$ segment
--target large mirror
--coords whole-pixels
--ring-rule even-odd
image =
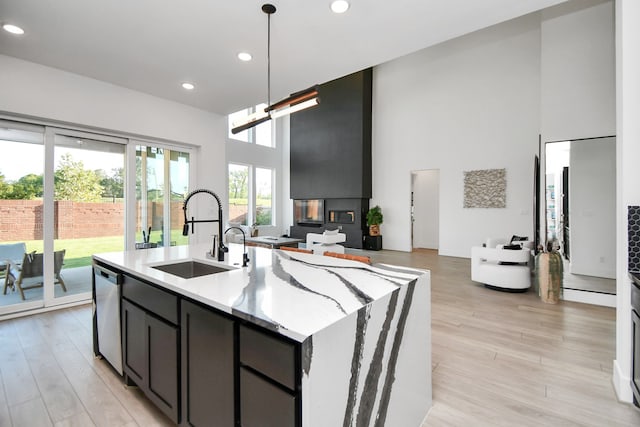
[[[550,141],[545,144],[545,186],[546,240],[561,252],[564,260],[564,288],[609,294],[615,294],[616,255],[615,237],[616,233],[615,210],[616,184],[615,152],[616,144],[615,137],[601,137],[576,140],[558,141]]]

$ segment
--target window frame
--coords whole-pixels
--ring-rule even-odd
[[[277,192],[276,185],[276,176],[277,168],[273,167],[241,162],[231,161],[227,161],[227,200],[229,200],[226,214],[230,221],[231,217],[230,213],[231,205],[231,195],[229,192],[229,169],[231,165],[242,166],[248,168],[247,191],[247,221],[245,225],[259,228],[275,227],[277,223],[276,196]],[[257,214],[257,195],[258,195],[256,183],[256,169],[271,170],[271,224],[256,224]]]
[[[242,139],[231,133],[231,130],[233,126],[231,118],[233,114],[238,114],[243,112],[247,115],[253,114],[261,108],[267,108],[267,103],[261,103],[254,106],[239,110],[228,115],[227,118],[227,138],[232,141],[243,143],[252,144],[256,146],[263,146],[261,147],[276,149],[275,128],[275,120],[270,120],[241,132],[237,135],[247,134],[247,140]],[[258,130],[268,124],[269,128],[270,138],[269,137],[270,144],[268,145],[258,143]]]

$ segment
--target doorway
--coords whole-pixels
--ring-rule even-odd
[[[70,130],[4,120],[0,120],[0,144],[5,154],[0,160],[0,205],[3,213],[0,228],[0,250],[5,252],[12,247],[20,248],[11,259],[3,259],[2,284],[3,291],[0,295],[0,315],[88,300],[91,296],[91,257],[93,253],[124,249],[124,167],[125,139]]]
[[[65,129],[47,128],[47,138],[53,139],[53,168],[46,169],[53,177],[53,209],[45,218],[45,259],[53,254],[53,274],[48,281],[54,283],[53,296],[48,305],[75,302],[91,298],[92,253],[123,250],[125,246],[125,163],[126,139]],[[49,192],[45,189],[45,206],[49,206]],[[53,252],[49,248],[49,237],[53,238]],[[50,289],[45,289],[46,298]]]
[[[436,169],[414,171],[411,174],[411,228],[412,248],[435,249],[439,249],[439,213],[440,191],[440,171]]]
[[[0,118],[0,145],[4,154],[0,159],[0,260],[0,315],[89,301],[91,297],[91,263],[93,254],[139,248],[188,244],[190,238],[182,235],[182,203],[195,176],[192,149],[132,140],[128,138]],[[7,273],[12,280],[5,288]]]

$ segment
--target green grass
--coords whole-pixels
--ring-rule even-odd
[[[109,236],[107,237],[98,237],[74,239],[59,239],[54,241],[54,250],[66,250],[64,262],[64,268],[73,268],[91,265],[91,256],[96,253],[119,251],[124,250],[124,236]],[[34,252],[43,253],[43,240],[32,240],[30,241],[25,241],[27,252]],[[171,241],[178,245],[184,245],[188,243],[188,237],[182,235],[182,230],[171,230]],[[153,232],[151,242],[157,241],[160,237],[159,232]],[[136,242],[142,242],[142,236],[140,232],[136,236]],[[5,243],[16,243],[14,242],[2,242]]]

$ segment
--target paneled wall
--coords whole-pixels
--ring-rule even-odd
[[[367,69],[321,85],[319,90],[321,102],[318,106],[292,115],[290,119],[290,186],[292,199],[371,198],[371,121],[372,69]]]

